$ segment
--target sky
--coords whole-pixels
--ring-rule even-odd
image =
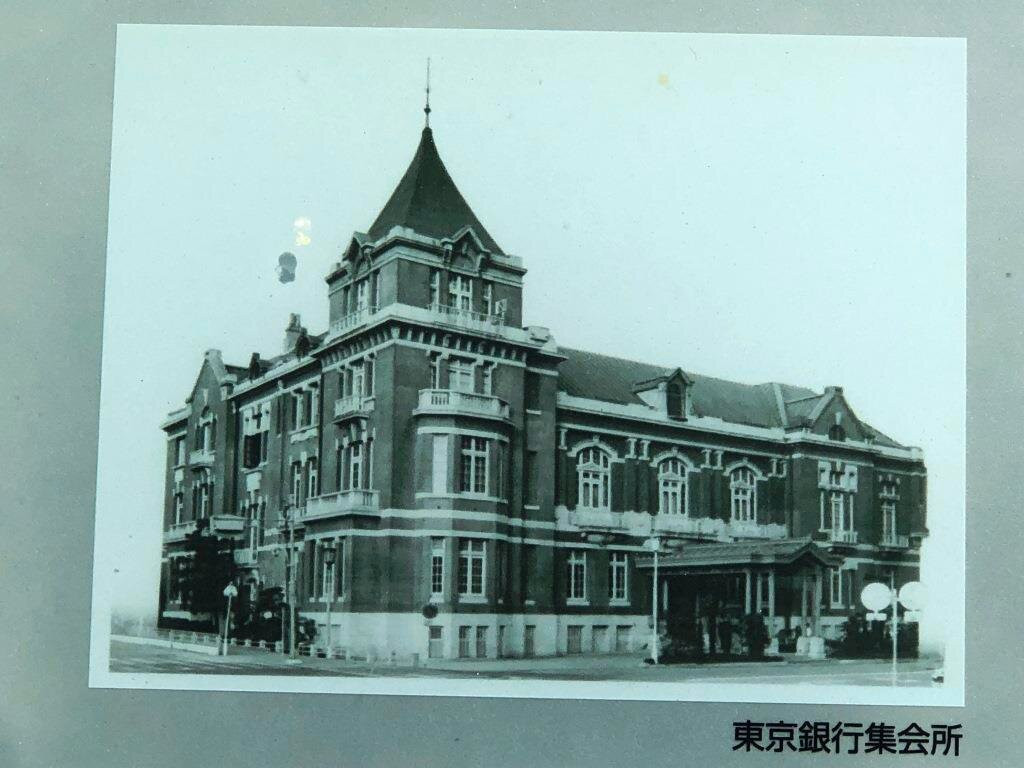
[[[166,443],[158,425],[190,392],[206,349],[218,348],[227,362],[246,365],[251,353],[279,354],[289,312],[299,312],[312,333],[326,329],[326,275],[356,230],[367,230],[412,158],[422,129],[425,61],[431,57],[431,125],[443,160],[476,214],[504,250],[525,262],[524,324],[550,327],[558,343],[749,383],[778,381],[816,388],[840,384],[857,415],[903,443],[923,447],[929,471],[929,530],[921,569],[930,604],[945,608],[924,617],[924,637],[962,644],[965,429],[965,45],[960,40],[797,36],[223,27],[121,25],[117,42],[98,465],[94,613],[101,619],[111,608],[154,613],[157,595]],[[285,250],[297,256],[296,280],[281,285],[274,270]]]

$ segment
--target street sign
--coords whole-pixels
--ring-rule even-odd
[[[231,598],[236,597],[238,593],[237,587],[233,583],[227,585],[223,591],[224,596]]]
[[[861,602],[869,611],[876,612],[882,611],[884,608],[889,607],[892,601],[892,594],[888,586],[880,582],[874,582],[866,585],[861,592]]]
[[[917,611],[923,608],[924,600],[924,589],[922,583],[915,581],[904,584],[900,589],[898,595],[899,602],[907,609],[911,611]]]
[[[658,551],[660,548],[661,542],[658,537],[652,537],[645,540],[643,544],[645,548],[651,551]]]
[[[866,614],[866,619],[869,621],[884,621],[887,617],[885,613],[879,612],[870,612]]]
[[[920,619],[920,612],[913,610],[907,610],[904,614],[904,621],[907,623],[918,623]]]

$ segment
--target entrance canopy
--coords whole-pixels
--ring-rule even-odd
[[[842,558],[833,555],[807,538],[767,541],[741,541],[726,543],[708,543],[686,544],[680,550],[659,556],[659,572],[669,575],[673,573],[731,571],[744,568],[761,566],[793,568],[808,567],[839,567]],[[637,566],[642,569],[653,569],[653,556],[647,556],[638,560]]]

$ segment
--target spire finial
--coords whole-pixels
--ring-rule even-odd
[[[426,99],[424,110],[425,116],[425,127],[429,129],[429,122],[431,109],[430,104],[430,58],[428,57],[427,62],[426,89],[425,87]]]

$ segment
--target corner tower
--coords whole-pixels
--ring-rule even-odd
[[[361,323],[366,316],[396,304],[458,318],[463,323],[519,327],[522,321],[522,278],[525,272],[520,259],[505,253],[480,221],[454,183],[437,150],[432,130],[425,126],[413,158],[391,196],[366,233],[355,232],[341,258],[327,278],[329,288],[331,333],[342,332]]]

